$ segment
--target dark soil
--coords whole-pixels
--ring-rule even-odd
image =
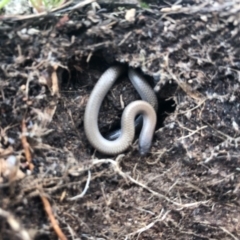
[[[240,136],[240,94],[239,1],[217,1],[211,4],[206,1],[192,1],[186,0],[179,3],[183,7],[171,6],[174,1],[146,1],[145,8],[133,5],[100,4],[102,9],[94,11],[89,4],[80,9],[59,14],[49,14],[41,18],[19,19],[9,19],[2,17],[0,28],[0,148],[0,164],[4,164],[9,157],[15,157],[18,174],[13,176],[0,169],[0,239],[59,239],[53,229],[40,197],[44,195],[49,201],[54,215],[67,239],[178,239],[187,240],[240,239],[240,152],[239,148]],[[158,123],[150,153],[143,158],[138,152],[137,141],[122,155],[110,157],[94,151],[88,142],[83,129],[83,117],[89,94],[103,72],[112,65],[121,63],[133,67],[143,74],[155,90],[159,100]],[[122,112],[121,98],[125,106],[139,97],[128,79],[123,77],[112,89],[104,101],[99,118],[99,125],[103,134],[119,127]],[[125,19],[125,14],[131,8],[136,8],[136,14],[132,22]],[[78,200],[70,200],[82,192],[91,173],[88,191]],[[33,169],[27,163],[26,148],[30,149]],[[30,147],[24,146],[22,140],[23,133]],[[27,132],[22,129],[25,121]]]

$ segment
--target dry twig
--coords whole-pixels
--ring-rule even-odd
[[[21,140],[25,155],[27,161],[29,166],[29,169],[32,171],[34,169],[34,165],[32,163],[32,159],[30,149],[30,147],[26,137],[27,129],[25,119],[23,119],[22,124],[22,133]]]
[[[43,203],[44,207],[45,210],[48,216],[53,228],[55,232],[59,238],[61,240],[67,240],[66,236],[64,234],[58,224],[56,219],[53,214],[50,203],[49,202],[47,198],[42,194],[41,193],[40,197]]]
[[[4,218],[5,218],[9,225],[16,234],[23,240],[31,240],[31,239],[27,231],[23,228],[22,227],[20,223],[15,219],[13,215],[6,211],[0,208],[0,216]]]

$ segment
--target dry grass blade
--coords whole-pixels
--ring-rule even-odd
[[[96,2],[96,0],[86,0],[82,2],[81,2],[70,8],[66,8],[74,2],[72,1],[68,1],[64,4],[61,5],[61,6],[51,9],[50,13],[54,13],[63,12],[67,11],[81,8],[91,3]],[[49,15],[49,12],[41,12],[41,13],[26,15],[6,15],[0,16],[0,20],[9,20],[16,21],[27,20],[36,18],[40,18]]]

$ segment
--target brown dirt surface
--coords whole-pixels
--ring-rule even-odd
[[[49,219],[53,217],[66,239],[111,239],[145,239],[149,240],[162,239],[199,240],[240,239],[240,152],[239,148],[240,136],[239,130],[240,102],[240,38],[239,27],[240,1],[205,0],[159,1],[145,1],[141,3],[99,1],[101,8],[88,4],[76,9],[69,8],[39,16],[0,17],[0,240],[58,239],[54,226]],[[111,157],[95,152],[87,140],[83,128],[83,117],[88,97],[101,74],[109,67],[118,62],[135,68],[144,74],[155,90],[159,100],[158,122],[150,154],[143,157],[138,154],[137,139],[127,151],[120,155]],[[99,115],[99,125],[103,134],[118,127],[121,118],[123,101],[125,106],[139,97],[128,79],[119,80],[106,97]],[[51,205],[47,209],[46,201]]]

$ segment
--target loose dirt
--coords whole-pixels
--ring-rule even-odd
[[[239,145],[240,88],[239,84],[240,66],[239,1],[180,1],[177,5],[172,1],[145,1],[141,5],[122,3],[115,4],[100,3],[101,9],[94,9],[90,4],[78,9],[52,13],[39,17],[0,18],[0,189],[0,239],[58,239],[49,218],[51,213],[67,239],[174,239],[191,240],[240,239],[240,183],[240,154]],[[159,100],[158,122],[151,152],[145,157],[140,156],[137,149],[137,139],[129,149],[121,155],[111,157],[95,152],[88,142],[83,129],[83,115],[89,95],[100,76],[108,67],[119,63],[133,67],[143,74],[155,90]],[[104,135],[120,125],[122,108],[139,97],[127,78],[122,78],[114,86],[104,101],[99,117],[99,126]],[[48,200],[51,212],[47,211],[44,200]]]

